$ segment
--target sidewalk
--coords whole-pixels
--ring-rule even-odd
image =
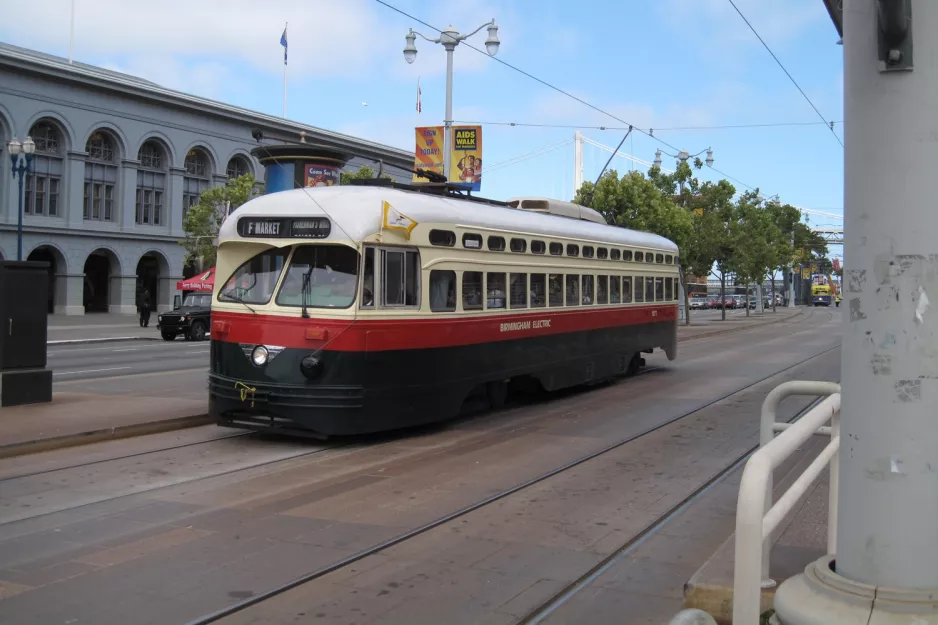
[[[0,458],[9,457],[112,439],[143,435],[201,425],[211,422],[207,415],[207,399],[203,400],[132,396],[111,396],[82,393],[55,393],[51,403],[4,408],[0,421]]]
[[[109,313],[91,313],[79,316],[49,315],[47,344],[63,344],[67,342],[93,342],[121,340],[161,340],[159,332],[156,328],[158,314],[154,312],[151,316],[149,326],[145,328],[140,327],[137,315],[128,315]]]
[[[56,392],[52,403],[4,409],[0,422],[0,458],[116,438],[134,436],[195,426],[211,422],[207,416],[207,400],[150,397],[140,394],[115,396],[109,395]],[[152,317],[150,328],[142,329],[134,316],[101,314],[78,317],[49,316],[50,344],[71,332],[101,338],[128,336],[139,338],[159,338]],[[780,310],[776,313],[767,312],[763,315],[742,316],[725,322],[718,319],[693,319],[690,326],[681,325],[678,332],[679,342],[786,321],[802,313],[802,309]]]

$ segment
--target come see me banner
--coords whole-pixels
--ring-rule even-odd
[[[470,190],[477,191],[481,190],[482,168],[482,126],[455,126],[452,128],[453,138],[450,172],[447,178],[452,182],[460,183]],[[416,143],[415,154],[415,168],[426,169],[443,175],[444,157],[444,126],[432,126],[430,127],[416,127],[415,132]],[[421,178],[414,174],[413,182],[427,182],[426,178]]]

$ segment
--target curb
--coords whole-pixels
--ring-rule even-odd
[[[733,328],[718,330],[714,332],[706,333],[701,333],[696,335],[683,338],[678,338],[679,342],[711,337],[730,333],[753,329],[784,322],[798,317],[804,314],[803,310],[793,315],[761,323],[748,326]],[[687,326],[678,326],[682,328]]]
[[[77,446],[110,440],[114,440],[191,428],[214,423],[214,418],[207,414],[196,415],[96,430],[4,445],[0,445],[0,459],[2,459]]]
[[[161,337],[149,337],[130,336],[126,337],[109,337],[99,338],[77,339],[73,339],[55,340],[47,341],[47,345],[61,345],[76,344],[99,343],[130,341],[150,341],[161,340]]]

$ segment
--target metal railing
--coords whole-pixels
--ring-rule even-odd
[[[771,588],[776,584],[769,576],[771,536],[783,520],[804,497],[826,468],[830,465],[829,508],[827,550],[834,554],[836,541],[838,476],[837,459],[840,441],[840,384],[828,382],[792,381],[781,385],[769,393],[762,407],[760,430],[760,447],[747,462],[741,479],[736,518],[733,607],[733,623],[750,624],[759,622],[762,588]],[[815,435],[830,436],[830,441],[815,459],[773,505],[773,471],[787,459],[806,441]],[[776,423],[776,411],[782,399],[794,395],[827,397],[794,423]]]

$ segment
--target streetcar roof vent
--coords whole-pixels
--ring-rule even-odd
[[[607,223],[600,213],[590,208],[573,203],[547,198],[510,198],[507,203],[510,207],[527,211],[545,213],[557,216],[580,220],[590,221],[602,224]]]

